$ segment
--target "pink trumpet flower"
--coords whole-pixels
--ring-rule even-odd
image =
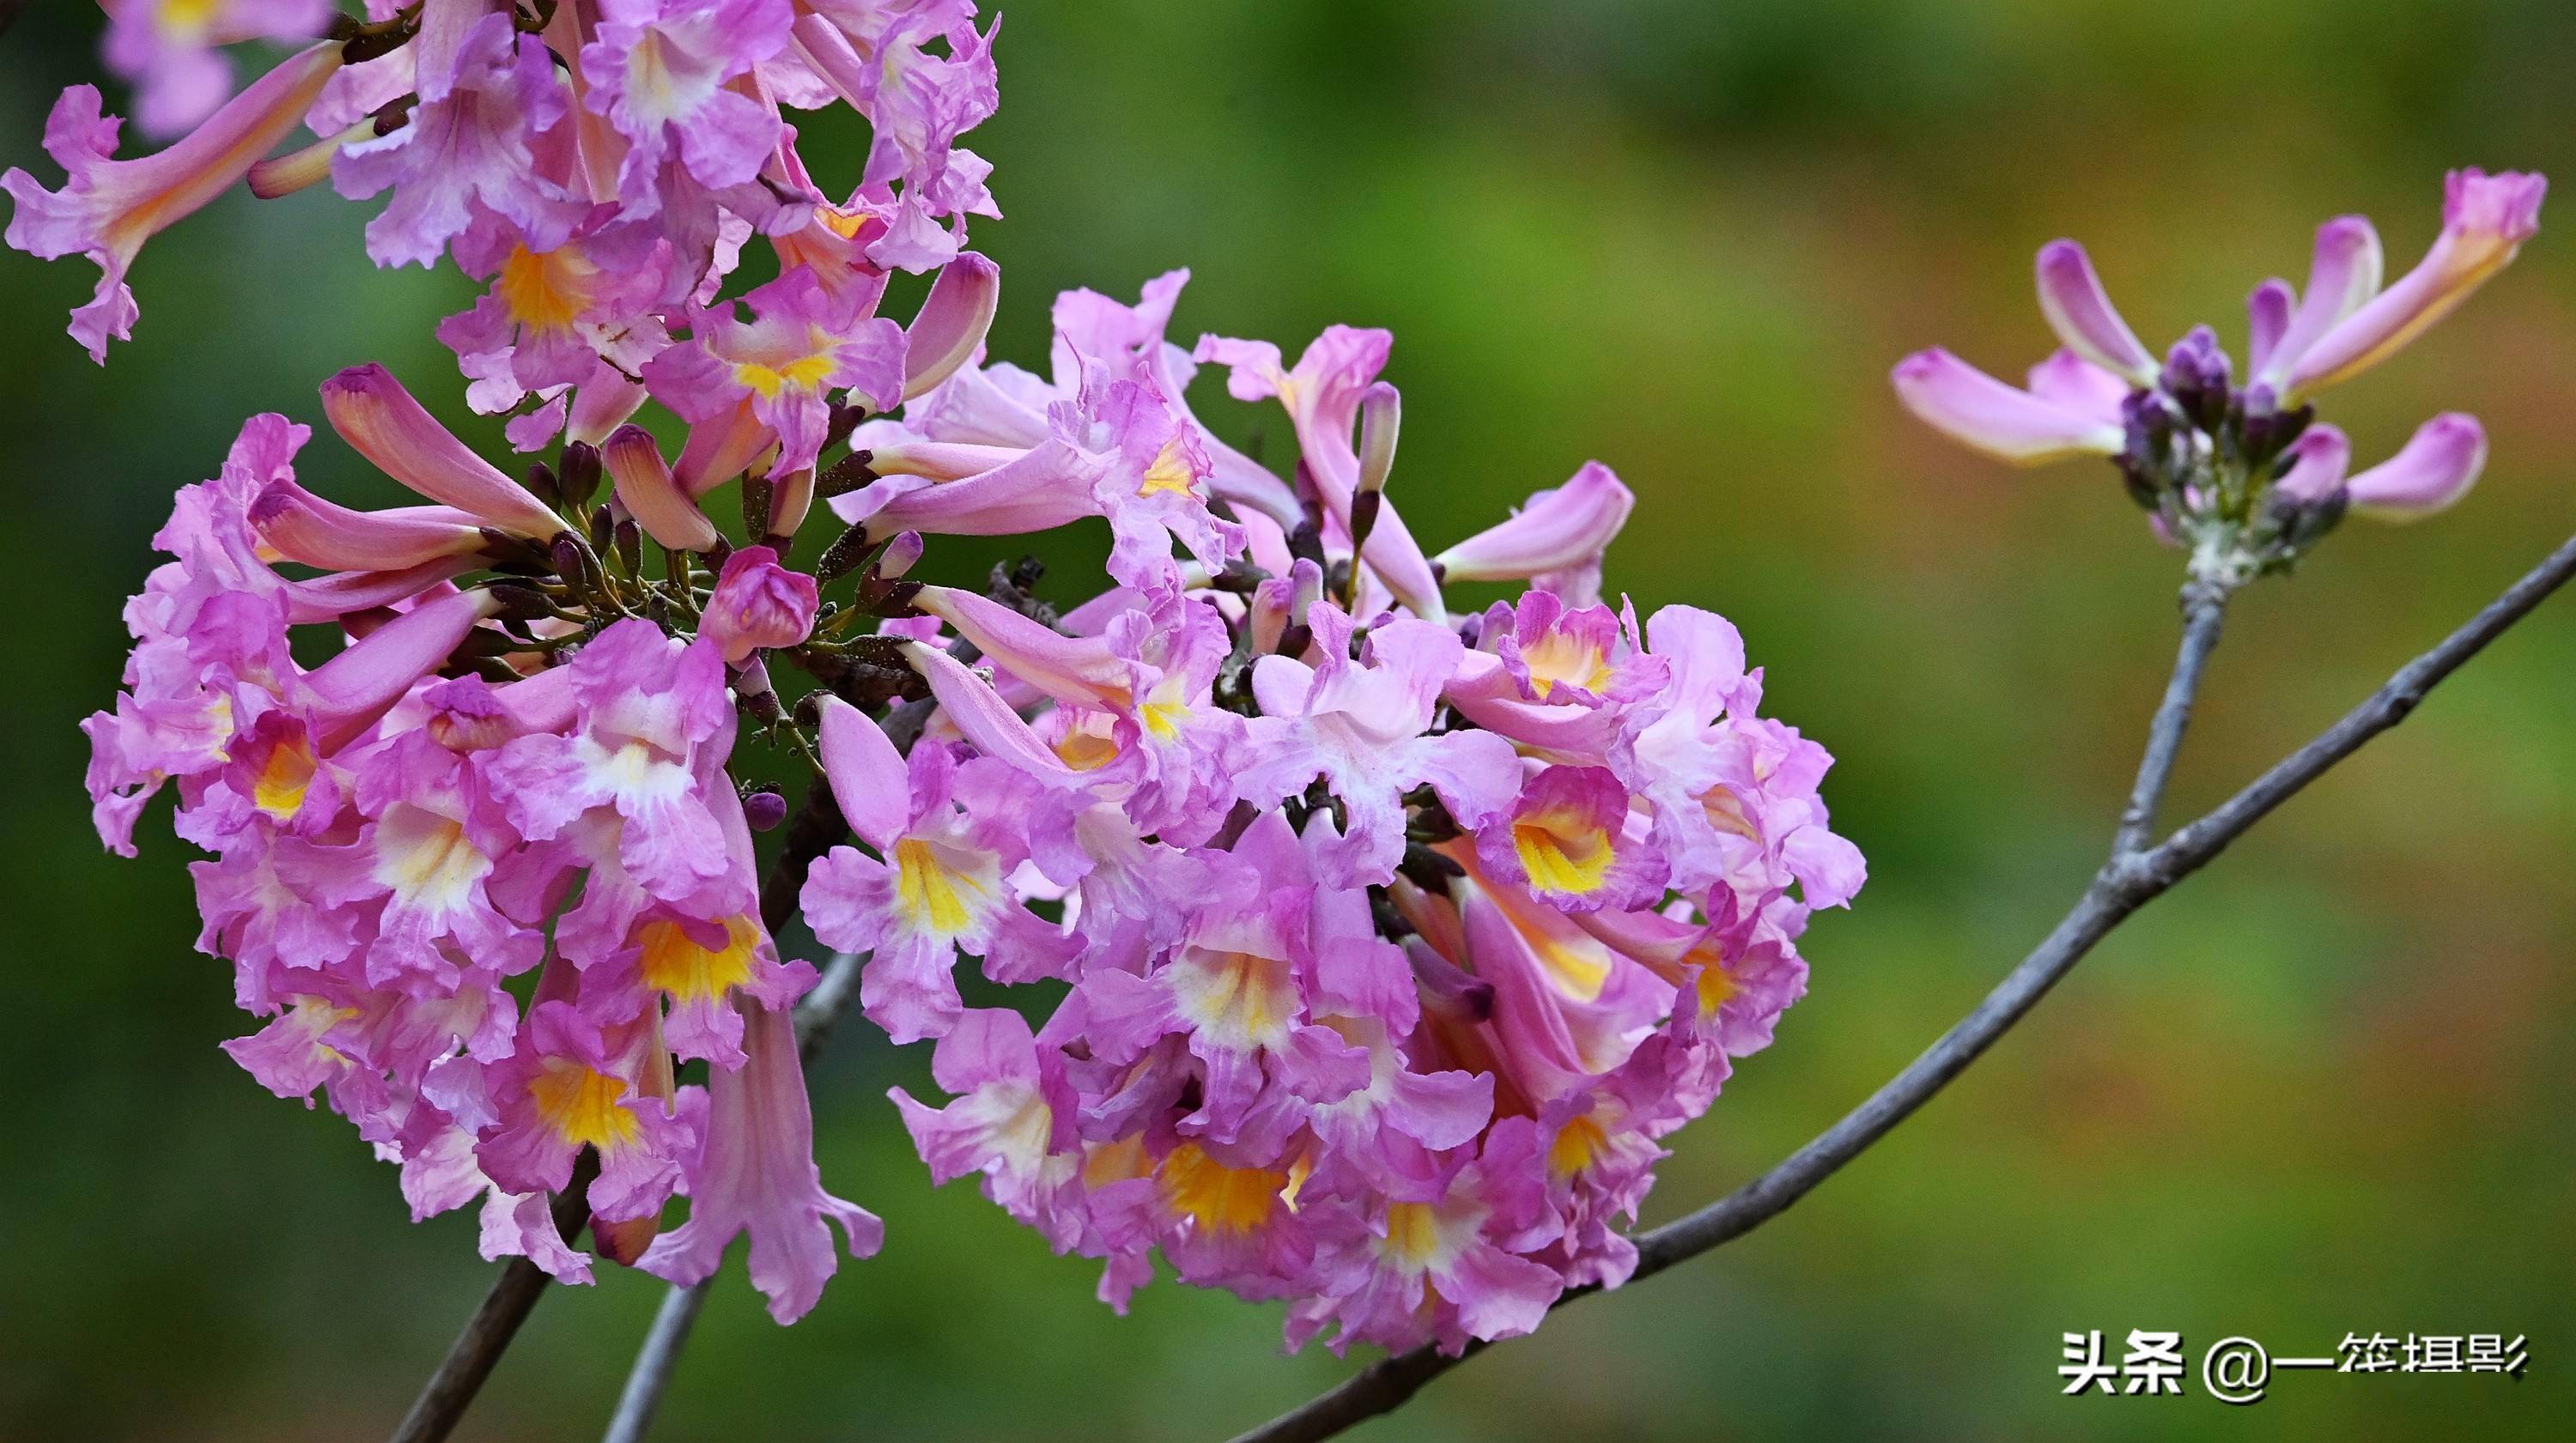
[[[139,309],[124,278],[146,241],[231,188],[299,122],[342,63],[340,45],[328,42],[304,50],[243,90],[184,139],[157,154],[129,160],[112,160],[120,121],[101,116],[99,92],[87,85],[66,89],[47,121],[44,144],[48,155],[69,174],[63,190],[49,192],[23,170],[11,169],[0,180],[17,207],[6,233],[6,244],[46,260],[81,252],[103,271],[92,302],[73,311],[70,332],[103,365],[108,338],[128,339]]]

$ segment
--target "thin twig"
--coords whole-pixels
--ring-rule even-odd
[[[672,1287],[665,1296],[634,1363],[604,1437],[608,1443],[634,1443],[646,1436],[677,1360],[702,1310],[712,1278],[693,1285]]]
[[[2196,579],[2184,588],[2181,599],[2184,622],[2181,644],[2164,696],[2150,726],[2149,739],[2114,844],[2114,856],[2125,856],[2145,850],[2199,690],[2207,659],[2219,640],[2229,589],[2224,583]]]
[[[1924,1104],[1987,1049],[2120,922],[2214,858],[2260,819],[2376,736],[2400,723],[2435,686],[2576,575],[2576,538],[2572,538],[2445,640],[2407,665],[2360,706],[2214,810],[2182,828],[2150,852],[2117,851],[2054,930],[1976,1009],[1869,1099],[1780,1164],[1718,1201],[1638,1238],[1639,1262],[1631,1281],[1652,1275],[1742,1235],[1783,1212]],[[1234,1443],[1313,1443],[1398,1407],[1432,1379],[1483,1350],[1479,1343],[1453,1359],[1426,1348],[1382,1359],[1315,1399],[1237,1438]],[[2188,714],[2192,688],[2217,634],[2216,612],[2187,607],[2186,631],[2173,686],[2158,714],[2137,794],[2151,812]],[[1558,1306],[1596,1290],[1570,1289]],[[2179,685],[2187,668],[2195,681]]]
[[[524,1256],[510,1260],[469,1320],[393,1435],[393,1443],[437,1443],[450,1433],[552,1279]],[[577,1159],[571,1179],[552,1205],[552,1222],[568,1244],[576,1238],[588,1220],[587,1189],[597,1170],[597,1157],[586,1148]]]
[[[639,1443],[646,1435],[703,1305],[712,1278],[690,1285],[672,1287],[660,1307],[635,1360],[602,1443]],[[862,954],[840,953],[833,955],[816,984],[796,1008],[794,1022],[800,1045],[800,1062],[810,1067],[855,994],[864,959]]]

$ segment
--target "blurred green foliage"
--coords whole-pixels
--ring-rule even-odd
[[[1882,382],[1899,354],[1935,342],[2009,373],[2048,345],[2027,289],[2030,251],[2058,233],[2084,238],[2142,333],[2234,321],[2255,280],[2303,273],[2309,227],[2332,213],[2373,213],[2401,266],[2433,235],[2447,165],[2575,170],[2576,9],[2553,0],[1641,0],[1274,4],[1032,1],[1009,10],[1003,113],[974,136],[1011,218],[975,231],[1009,278],[994,354],[1042,362],[1049,295],[1196,268],[1177,328],[1301,342],[1330,321],[1392,325],[1408,420],[1395,495],[1425,540],[1444,544],[1598,455],[1641,494],[1611,574],[1644,607],[1685,598],[1729,613],[1769,671],[1772,707],[1840,755],[1827,794],[1876,873],[1856,909],[1811,931],[1814,990],[1664,1168],[1657,1219],[1731,1187],[1840,1114],[1953,1020],[2051,923],[2097,859],[2168,655],[2177,573],[2099,466],[2009,475],[1907,424]],[[1360,1438],[2560,1438],[2575,1412],[2576,1206],[2575,754],[2568,744],[2576,611],[2558,601],[2423,709],[2113,941],[1967,1079],[1791,1215],[1664,1280],[1571,1310]],[[241,1029],[222,966],[196,955],[184,847],[148,823],[142,862],[103,857],[86,829],[75,722],[115,689],[119,617],[174,486],[207,475],[249,411],[318,419],[314,386],[340,365],[381,359],[479,439],[432,323],[473,292],[457,274],[369,270],[358,208],[312,192],[270,205],[237,194],[152,244],[138,269],[139,335],[100,372],[58,330],[90,271],[0,257],[9,380],[1,442],[15,555],[1,811],[15,1087],[0,1164],[0,1437],[290,1440],[380,1436],[485,1284],[468,1215],[409,1226],[392,1178],[336,1119],[269,1099],[214,1048]],[[1053,1257],[963,1185],[931,1191],[882,1092],[927,1065],[852,1026],[815,1076],[825,1177],[888,1218],[890,1242],[793,1330],[774,1329],[737,1271],[725,1275],[665,1410],[663,1438],[1214,1439],[1339,1377],[1331,1355],[1277,1356],[1277,1312],[1161,1283],[1122,1321],[1090,1301],[1090,1266]],[[2319,727],[2481,602],[2576,521],[2576,262],[2561,204],[2521,263],[2411,354],[2326,399],[2369,461],[2436,409],[2477,410],[2495,438],[2487,480],[2456,512],[2402,531],[2352,523],[2302,573],[2241,600],[2177,786],[2178,807],[2205,805]],[[2056,1396],[2061,1331],[2248,1333],[2292,1353],[2327,1352],[2346,1331],[2529,1333],[2529,1378],[2287,1375],[2261,1406]],[[662,1287],[611,1268],[599,1288],[549,1297],[464,1431],[477,1439],[585,1437],[599,1426]],[[30,165],[55,91],[96,74],[90,7],[37,6],[0,45],[0,163]],[[340,497],[391,497],[328,433],[307,452],[308,480]],[[1199,406],[1240,441],[1269,423],[1204,383]],[[808,154],[847,165],[856,138],[822,120]],[[934,552],[964,574],[1003,550]]]

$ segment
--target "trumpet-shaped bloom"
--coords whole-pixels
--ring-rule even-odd
[[[736,85],[785,46],[794,11],[786,0],[604,0],[595,40],[581,48],[580,63],[589,83],[586,107],[606,120],[627,143],[617,180],[619,196],[636,215],[651,215],[660,204],[665,160],[676,159],[699,185],[718,190],[752,181],[778,142],[781,124],[775,109]]]
[[[492,281],[473,309],[442,321],[437,331],[475,382],[468,395],[476,410],[488,413],[513,409],[529,392],[585,383],[604,359],[632,373],[668,343],[660,323],[649,314],[666,289],[672,264],[669,246],[647,226],[618,221],[612,208],[600,207],[565,239],[553,246],[497,213],[482,209],[452,247],[461,269]]]
[[[646,622],[629,620],[610,627],[572,662],[578,720],[570,734],[546,733],[520,737],[501,749],[493,765],[512,823],[531,840],[548,841],[589,816],[615,831],[621,864],[653,897],[684,904],[731,871],[722,831],[702,792],[708,773],[719,772],[734,735],[733,711],[724,689],[722,657],[712,644],[683,645]]]
[[[1083,1230],[1076,1098],[1054,1049],[1040,1049],[1025,1019],[1006,1009],[968,1011],[937,1045],[932,1064],[934,1081],[958,1099],[942,1109],[925,1106],[899,1087],[890,1092],[936,1184],[980,1172],[985,1195],[1015,1217],[1038,1228],[1058,1250],[1072,1246]]]
[[[792,1323],[811,1309],[837,1266],[830,1233],[838,1225],[853,1258],[871,1257],[883,1243],[883,1224],[872,1214],[824,1191],[812,1154],[812,1122],[792,1023],[785,1008],[736,1003],[743,1013],[746,1062],[710,1075],[706,1116],[687,1168],[692,1215],[682,1226],[656,1239],[636,1263],[640,1269],[682,1286],[701,1282],[717,1270],[734,1235],[749,1234],[749,1275],[780,1324]]]
[[[1439,690],[1457,670],[1465,648],[1453,633],[1424,621],[1398,620],[1370,632],[1365,662],[1350,658],[1351,622],[1337,608],[1319,602],[1308,614],[1323,659],[1313,666],[1282,654],[1263,657],[1252,676],[1264,714],[1246,724],[1248,765],[1236,777],[1240,792],[1257,806],[1274,804],[1320,778],[1345,806],[1350,833],[1330,864],[1333,882],[1385,881],[1402,852],[1404,817],[1399,798],[1416,787],[1430,785],[1460,824],[1479,827],[1503,809],[1517,781],[1519,766],[1508,741],[1481,730],[1428,734]]]
[[[582,212],[561,185],[538,171],[534,159],[540,135],[563,122],[570,96],[541,40],[518,32],[509,13],[480,11],[461,0],[433,0],[426,12],[415,79],[419,102],[406,125],[342,146],[333,165],[334,184],[349,199],[366,199],[391,189],[393,197],[367,228],[368,251],[379,265],[434,264],[449,242],[465,232],[481,207],[508,220],[545,249],[561,243]]]
[[[873,953],[861,977],[864,1013],[902,1043],[946,1033],[963,1012],[952,973],[960,952],[982,957],[987,975],[1004,982],[1063,975],[1078,946],[1011,896],[1005,876],[1025,858],[1025,845],[1001,818],[970,818],[956,808],[957,764],[945,746],[917,746],[907,763],[872,720],[843,703],[826,702],[823,757],[844,815],[875,856],[844,845],[816,861],[803,890],[803,908],[819,939],[836,948]]]
[[[325,43],[308,48],[247,87],[182,140],[157,154],[128,160],[113,159],[120,121],[102,116],[99,92],[86,84],[65,90],[48,118],[44,138],[46,153],[69,174],[63,190],[49,192],[23,170],[11,169],[0,180],[15,204],[6,244],[43,259],[83,253],[102,269],[92,302],[74,310],[69,331],[103,365],[108,338],[128,339],[139,309],[124,279],[146,240],[228,190],[298,123],[342,62],[339,44]]]
[[[1662,897],[1669,866],[1646,835],[1642,820],[1632,829],[1627,791],[1607,768],[1556,766],[1537,772],[1498,820],[1478,834],[1479,854],[1489,872],[1518,882],[1541,901],[1571,912],[1609,907],[1627,909],[1650,905]]]
[[[588,1191],[592,1212],[615,1221],[656,1212],[682,1178],[682,1163],[694,1131],[663,1099],[641,1091],[629,1059],[613,1053],[609,1038],[567,1002],[547,1000],[531,1011],[522,1048],[491,1080],[492,1105],[501,1124],[475,1148],[480,1166],[498,1184],[511,1192],[558,1192],[568,1183],[576,1155],[586,1146],[598,1154],[601,1170]]]
[[[129,0],[110,7],[104,54],[110,68],[136,84],[136,119],[145,132],[159,139],[179,135],[206,119],[232,94],[233,68],[219,47],[253,39],[291,42],[320,34],[332,10],[324,0]]]
[[[829,394],[852,390],[880,409],[896,404],[904,390],[904,334],[890,318],[847,314],[833,303],[812,271],[801,267],[747,295],[757,319],[743,323],[730,307],[692,311],[692,339],[657,355],[643,373],[654,395],[693,423],[715,422],[742,408],[777,437],[780,454],[768,473],[775,478],[814,465],[830,419]]]

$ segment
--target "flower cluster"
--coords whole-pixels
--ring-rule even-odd
[[[686,413],[756,397],[768,410],[808,410],[825,380],[893,404],[901,389],[888,367],[893,326],[873,315],[889,270],[936,270],[958,257],[967,215],[996,216],[983,160],[955,142],[996,108],[991,26],[978,32],[970,0],[377,0],[362,24],[311,0],[135,0],[111,7],[110,62],[137,82],[144,129],[186,136],[152,156],[114,159],[120,127],[91,85],[67,89],[48,120],[44,146],[69,177],[58,191],[15,169],[0,180],[17,205],[6,242],[44,258],[84,253],[103,270],[94,300],[73,313],[70,333],[102,361],[109,338],[128,338],[139,309],[125,279],[146,240],[243,180],[268,198],[330,180],[349,199],[388,198],[366,233],[378,265],[433,264],[444,253],[490,288],[480,302],[441,327],[487,413],[538,403],[511,431],[522,450],[540,447],[588,404],[602,432],[636,407],[639,381]],[[868,119],[872,140],[857,186],[838,200],[808,176],[787,112],[845,104]],[[751,326],[716,294],[755,234],[812,281],[750,293]],[[297,36],[323,36],[230,98],[225,44]],[[319,140],[275,159],[264,158],[301,124]],[[683,337],[667,383],[646,367]]]
[[[852,439],[876,479],[831,503],[866,536],[938,529],[1010,534],[1103,514],[1115,534],[1110,588],[1048,624],[987,595],[922,586],[902,649],[939,711],[908,758],[856,707],[825,703],[820,756],[859,841],[823,859],[804,886],[805,913],[824,942],[869,952],[862,1005],[899,1040],[932,1036],[944,1108],[896,1096],[936,1178],[981,1173],[987,1194],[1059,1248],[1106,1260],[1101,1295],[1119,1306],[1161,1255],[1185,1281],[1290,1301],[1288,1338],[1456,1347],[1531,1329],[1566,1286],[1623,1281],[1636,1254],[1618,1228],[1650,1185],[1660,1137],[1706,1110],[1735,1057],[1760,1048],[1806,978],[1794,945],[1811,907],[1845,903],[1863,877],[1858,851],[1830,831],[1816,789],[1830,758],[1795,730],[1757,715],[1762,682],[1721,617],[1675,605],[1648,620],[1599,600],[1599,560],[1632,498],[1596,464],[1492,530],[1429,558],[1384,498],[1398,415],[1385,332],[1331,329],[1290,368],[1269,344],[1207,338],[1188,354],[1163,337],[1183,276],[1167,276],[1134,308],[1082,291],[1060,299],[1051,376],[996,365],[967,370]],[[1284,405],[1300,446],[1295,489],[1223,446],[1180,400],[1198,360],[1226,363],[1234,396]],[[1072,985],[1040,1028],[1013,1011],[963,1009],[952,973],[964,955],[998,983],[1055,977]],[[1442,585],[1463,579],[1545,581],[1467,618],[1446,616]]]
[[[2384,289],[2382,247],[2368,219],[2345,215],[2319,227],[2305,295],[2278,278],[2263,282],[2249,296],[2249,354],[2242,378],[2208,326],[2195,327],[2158,363],[2113,306],[2082,247],[2056,240],[2037,254],[2040,307],[2064,347],[2030,370],[2027,389],[2009,386],[1938,348],[1908,357],[1894,369],[1895,391],[1915,416],[1976,450],[2021,465],[2087,453],[2110,457],[2163,538],[2190,549],[2195,576],[2225,585],[2290,564],[2354,509],[2399,520],[2440,510],[2466,493],[2483,467],[2487,442],[2475,417],[2449,412],[2427,421],[2392,459],[2348,476],[2352,448],[2341,430],[2315,422],[2311,396],[2392,355],[2458,306],[2535,235],[2547,182],[2537,174],[2486,174],[2471,167],[2447,177],[2442,231],[2420,264]]]
[[[483,1250],[586,1279],[572,1204],[600,1254],[683,1283],[708,1277],[737,1233],[775,1316],[802,1315],[835,1268],[831,1225],[864,1257],[880,1228],[820,1185],[792,1009],[818,978],[771,940],[797,911],[826,946],[864,957],[857,1002],[898,1043],[930,1039],[944,1106],[895,1098],[936,1178],[969,1175],[1058,1249],[1104,1261],[1103,1297],[1120,1306],[1161,1256],[1187,1281],[1290,1302],[1289,1339],[1462,1346],[1532,1328],[1566,1287],[1620,1283],[1663,1136],[1700,1114],[1806,983],[1796,945],[1812,909],[1848,903],[1864,868],[1819,801],[1825,750],[1759,711],[1763,679],[1722,617],[1604,601],[1602,560],[1634,497],[1596,462],[1480,534],[1430,553],[1387,498],[1401,419],[1385,331],[1332,327],[1291,364],[1267,342],[1165,337],[1186,275],[1162,276],[1132,305],[1082,290],[1058,298],[1048,373],[984,361],[999,273],[960,244],[966,214],[993,214],[981,162],[954,141],[994,108],[990,39],[964,0],[426,0],[345,20],[154,156],[119,162],[94,89],[67,92],[46,133],[66,188],[10,173],[12,245],[97,259],[105,277],[71,329],[97,354],[134,319],[124,276],[144,239],[246,175],[261,195],[319,182],[389,201],[368,230],[380,263],[453,259],[489,291],[439,331],[516,450],[553,452],[514,480],[441,424],[380,366],[344,370],[321,390],[330,428],[422,504],[356,511],[296,482],[302,425],[255,416],[216,479],[183,489],[128,625],[136,641],[117,708],[88,722],[97,828],[116,851],[165,788],[196,864],[204,949],[233,963],[238,1002],[264,1024],[228,1050],[281,1097],[323,1095],[390,1162],[420,1215],[484,1199]],[[238,0],[200,11],[118,12],[156,127],[193,116],[224,74],[209,45],[313,26],[294,6]],[[1112,537],[1105,574],[1060,610],[1009,571],[981,590],[929,584],[925,537],[1035,534],[1097,518]],[[1298,456],[1286,479],[1218,440],[1185,399],[1201,366],[1221,367],[1233,399],[1283,408]],[[859,109],[875,134],[852,198],[832,204],[808,178],[780,106]],[[742,783],[737,740],[763,745],[812,779],[765,877],[754,839],[786,818],[783,793]],[[1048,984],[1031,1013],[966,1007],[955,972],[969,958],[996,984]],[[909,327],[876,314],[892,270],[939,271]],[[730,299],[722,283],[755,236],[775,253],[777,278]],[[1509,597],[1453,616],[1452,585]],[[262,160],[300,122],[320,143]],[[731,487],[739,531],[709,509]]]
[[[482,1199],[484,1255],[524,1255],[566,1281],[590,1275],[551,1219],[545,1194],[566,1190],[585,1149],[597,1160],[586,1195],[594,1238],[610,1256],[685,1283],[709,1274],[736,1233],[751,1233],[754,1275],[783,1321],[809,1309],[835,1265],[825,1219],[839,1222],[861,1256],[878,1244],[876,1220],[820,1190],[789,1008],[815,979],[809,965],[780,961],[759,911],[751,828],[725,768],[737,733],[720,618],[787,610],[798,627],[814,613],[761,550],[735,552],[711,587],[702,634],[685,642],[640,616],[571,625],[531,557],[549,540],[597,571],[603,603],[632,588],[632,569],[593,555],[537,495],[483,465],[372,369],[334,380],[328,410],[346,438],[437,503],[375,513],[345,510],[299,486],[291,462],[310,433],[276,414],[252,417],[216,479],[184,488],[156,545],[170,556],[126,613],[135,644],[119,706],[88,721],[98,831],[128,855],[137,812],[167,783],[178,791],[177,832],[215,856],[193,866],[206,950],[232,959],[238,1004],[274,1020],[226,1049],[280,1097],[321,1091],[400,1174],[416,1217]],[[350,641],[310,669],[294,656],[293,629],[327,625]],[[659,1215],[675,1192],[693,1199],[689,1223],[657,1238]],[[461,572],[496,565],[524,580],[458,587]],[[678,1063],[704,1061],[705,1085],[678,1085]],[[327,573],[291,581],[281,561]]]

